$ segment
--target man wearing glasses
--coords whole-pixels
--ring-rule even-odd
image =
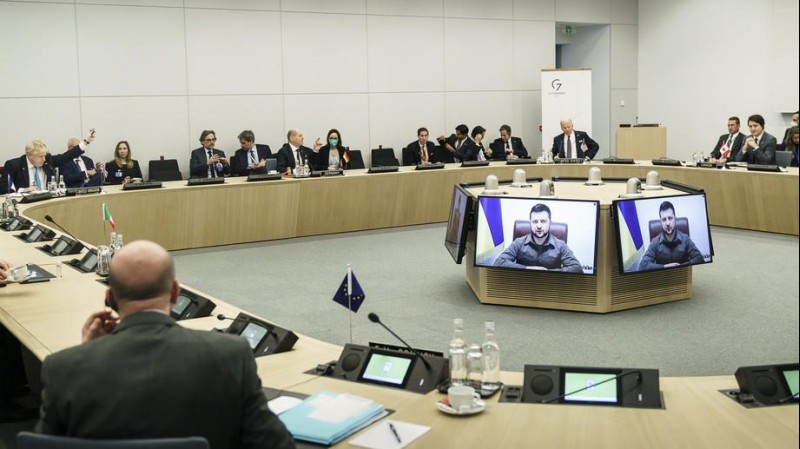
[[[225,176],[230,174],[230,167],[223,151],[214,148],[217,139],[214,130],[205,130],[201,133],[200,140],[202,147],[192,151],[190,162],[190,171],[191,177],[198,178],[213,178]]]

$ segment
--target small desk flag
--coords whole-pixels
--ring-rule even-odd
[[[109,209],[107,205],[107,203],[102,203],[102,206],[103,220],[109,223],[113,231],[115,228],[115,223]]]
[[[333,297],[333,301],[349,309],[353,312],[357,312],[365,299],[365,295],[353,272],[349,271],[345,276],[341,284]],[[352,278],[352,283],[350,291],[351,297],[348,302],[348,278]]]

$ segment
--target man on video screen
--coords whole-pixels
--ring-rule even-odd
[[[496,260],[494,265],[500,267],[540,270],[560,271],[575,273],[582,273],[582,266],[565,242],[555,237],[550,234],[551,212],[547,205],[539,203],[533,206],[530,212],[531,233],[525,236],[516,239]]]
[[[700,263],[704,262],[703,256],[687,234],[676,229],[675,210],[671,202],[663,201],[659,208],[659,216],[662,228],[662,232],[651,240],[648,248],[639,265],[640,271],[662,268],[666,268]]]

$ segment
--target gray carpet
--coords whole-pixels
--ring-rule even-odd
[[[465,282],[464,265],[455,265],[443,245],[444,224],[371,231],[174,252],[180,281],[302,334],[340,345],[349,342],[349,312],[331,300],[350,262],[367,296],[361,311],[352,317],[354,343],[373,341],[395,344],[393,337],[367,319],[367,312],[377,312],[384,322],[415,347],[445,351],[452,334],[452,318],[464,317],[467,340],[480,343],[484,320],[496,320],[502,370],[521,371],[526,364],[659,368],[665,376],[684,376],[732,374],[738,366],[798,361],[798,237],[713,227],[712,233],[716,255],[714,263],[693,268],[693,299],[605,315],[486,305],[480,304]],[[310,367],[324,360],[309,360]]]

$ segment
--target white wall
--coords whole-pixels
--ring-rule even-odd
[[[639,122],[661,122],[668,130],[668,157],[686,160],[695,151],[711,152],[718,136],[726,132],[727,117],[737,115],[745,123],[748,116],[757,113],[765,117],[765,130],[780,139],[790,120],[789,113],[798,110],[798,72],[797,29],[798,3],[793,0],[731,0],[726,2],[687,0],[662,1],[656,0],[639,0],[639,59],[638,63],[639,95]]]
[[[203,129],[214,129],[218,135],[217,147],[230,153],[238,147],[237,134],[244,129],[253,129],[258,140],[277,150],[284,142],[287,127],[300,127],[308,144],[334,126],[340,130],[345,144],[365,151],[382,145],[399,149],[414,139],[417,127],[427,126],[433,135],[450,134],[459,123],[488,128],[488,139],[496,138],[500,124],[509,124],[537,156],[541,125],[539,70],[554,67],[556,21],[635,24],[636,0],[499,0],[488,6],[481,0],[116,0],[0,1],[0,90],[0,127],[4,139],[0,161],[21,155],[26,142],[39,138],[59,153],[70,136],[83,134],[90,126],[98,129],[98,137],[89,154],[98,162],[111,159],[115,142],[129,139],[134,156],[142,162],[162,156],[178,159],[184,173],[188,173],[188,157]],[[635,34],[628,33],[619,44],[621,50],[635,48]],[[596,123],[609,124],[608,110],[595,114]],[[614,28],[609,43],[614,54]],[[601,95],[610,95],[607,81]]]

